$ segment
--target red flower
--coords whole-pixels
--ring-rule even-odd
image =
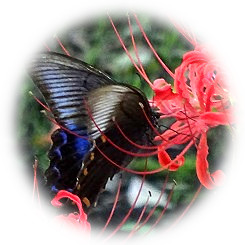
[[[53,206],[58,207],[62,206],[62,204],[59,200],[63,198],[67,198],[71,200],[77,205],[79,212],[78,214],[74,213],[70,213],[69,215],[62,215],[55,217],[59,220],[63,222],[71,224],[80,230],[81,230],[86,234],[90,234],[91,229],[90,224],[87,220],[87,216],[83,210],[81,201],[79,197],[67,191],[63,190],[62,190],[57,193],[57,194],[53,199],[51,202],[51,203]]]
[[[172,161],[166,155],[165,149],[177,144],[184,144],[190,142],[183,152],[178,157],[178,161],[193,144],[197,149],[197,154],[196,167],[197,175],[201,183],[207,188],[212,188],[214,184],[217,184],[217,175],[224,177],[222,171],[217,171],[213,174],[209,173],[207,157],[208,153],[207,138],[206,134],[209,128],[221,125],[229,125],[231,121],[231,108],[228,93],[224,85],[222,76],[220,71],[200,48],[197,48],[193,51],[187,52],[183,57],[183,61],[179,67],[175,70],[174,79],[174,89],[172,90],[169,85],[163,79],[157,79],[154,83],[153,89],[155,93],[154,100],[155,104],[163,114],[162,118],[175,118],[176,122],[167,130],[161,135],[165,140],[161,146],[158,156],[160,164],[170,170],[177,170],[183,163],[176,163],[177,158]],[[196,139],[201,136],[199,144],[197,145]]]
[[[133,47],[137,62],[133,58],[122,39],[111,18],[109,17],[113,28],[123,48],[134,66],[138,72],[150,86],[155,94],[151,102],[154,107],[157,107],[162,114],[161,118],[173,118],[175,120],[170,129],[166,130],[162,135],[156,137],[156,140],[162,140],[162,144],[159,146],[158,153],[159,162],[163,168],[175,171],[184,164],[184,155],[193,144],[197,149],[196,171],[201,184],[208,188],[212,188],[213,184],[217,184],[217,175],[223,176],[222,171],[217,171],[213,174],[209,173],[207,158],[208,153],[207,138],[206,133],[211,127],[215,127],[219,125],[229,125],[232,120],[232,111],[228,91],[226,88],[222,74],[219,68],[210,58],[205,49],[198,45],[195,39],[181,28],[176,26],[179,31],[195,48],[194,50],[184,54],[182,63],[173,73],[161,59],[144,31],[142,26],[136,15],[134,14],[136,22],[144,38],[155,57],[164,70],[174,79],[174,88],[162,78],[155,80],[152,84],[141,62],[135,42],[131,24],[129,16],[128,21]],[[183,151],[172,161],[166,150],[175,145],[181,145],[187,144]],[[201,136],[200,143],[197,142]]]

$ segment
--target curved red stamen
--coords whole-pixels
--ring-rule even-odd
[[[30,91],[29,92],[29,93],[42,107],[46,110],[50,112],[51,112],[50,108],[44,104]]]
[[[134,208],[142,190],[143,185],[145,180],[145,174],[142,178],[141,184],[139,190],[135,199],[134,202],[126,215],[121,222],[116,228],[105,240],[106,241],[113,237],[118,231],[125,223],[131,214]]]
[[[182,36],[191,44],[195,47],[197,46],[197,42],[194,35],[191,36],[191,35],[186,32],[187,31],[183,29],[185,28],[180,27],[180,25],[178,25],[175,21],[171,20],[171,21],[175,27]]]
[[[56,34],[55,36],[54,36],[57,41],[64,52],[67,56],[71,56],[67,49],[65,48],[61,41]]]
[[[154,170],[148,171],[137,171],[127,168],[123,167],[119,164],[112,160],[104,153],[96,146],[98,145],[95,145],[96,149],[99,151],[102,156],[115,166],[120,169],[126,172],[127,172],[139,175],[149,175],[161,172],[162,171],[166,170],[167,169],[162,167]]]
[[[178,222],[179,224],[179,222],[184,216],[188,211],[193,204],[196,199],[198,196],[202,188],[202,186],[201,184],[195,193],[191,201],[188,205],[184,210],[183,212],[178,218],[168,229],[169,230],[173,228]]]
[[[159,145],[157,146],[150,146],[140,145],[134,142],[127,137],[120,127],[118,123],[114,120],[113,120],[116,126],[120,132],[123,137],[130,143],[135,146],[141,149],[156,149],[160,146]]]
[[[156,129],[149,118],[144,109],[144,107],[142,103],[139,103],[139,107],[140,106],[147,121],[149,125],[157,136],[159,136],[163,141],[167,141],[167,140],[163,138],[163,137]]]
[[[103,233],[107,227],[110,222],[115,210],[117,203],[119,198],[120,192],[122,182],[122,178],[121,180],[120,178],[117,191],[113,205],[112,209],[105,225],[101,231],[99,235],[103,234]]]
[[[135,54],[139,65],[141,70],[144,75],[144,77],[146,77],[149,81],[149,79],[143,67],[141,60],[140,60],[138,51],[135,41],[133,33],[130,19],[129,14],[128,16],[128,22],[130,33],[131,38]]]
[[[119,41],[124,50],[132,63],[136,69],[144,79],[149,85],[152,89],[153,87],[153,86],[150,80],[148,79],[137,65],[129,52],[124,43],[118,31],[113,22],[111,17],[108,14],[108,17],[114,30]]]
[[[148,221],[151,217],[155,211],[165,191],[168,180],[168,176],[170,175],[167,175],[162,187],[161,192],[157,201],[150,212],[149,213],[148,215],[140,226],[137,227],[136,231],[140,230]]]
[[[46,115],[47,118],[53,123],[58,126],[62,129],[70,134],[71,134],[75,136],[83,139],[89,140],[91,139],[87,136],[83,136],[76,133],[72,131],[61,125],[57,122],[56,123],[55,119],[51,118],[50,116]]]
[[[51,50],[47,44],[45,43],[43,44],[46,49],[47,49],[49,53]]]
[[[145,212],[150,199],[150,195],[149,195],[146,201],[146,203],[145,203],[143,208],[138,219],[136,223],[129,234],[125,240],[126,241],[133,236],[136,231],[136,229],[138,226]]]
[[[170,193],[169,193],[167,201],[162,211],[155,222],[150,228],[144,235],[146,235],[150,233],[153,229],[160,221],[162,217],[165,213],[172,197],[175,185],[174,183],[173,186],[171,189]]]
[[[137,24],[138,25],[143,36],[153,53],[158,61],[161,65],[172,78],[174,79],[175,77],[174,73],[173,73],[161,59],[152,45],[146,34],[143,29],[142,25],[141,25],[139,20],[138,19],[136,14],[134,14],[135,19]]]
[[[153,156],[157,154],[158,154],[159,151],[157,150],[152,152],[146,153],[137,153],[128,151],[120,147],[114,143],[107,137],[106,136],[105,134],[102,134],[110,144],[119,150],[129,155],[136,157],[146,157]]]

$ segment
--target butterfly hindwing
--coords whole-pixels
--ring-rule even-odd
[[[55,194],[61,189],[66,190],[72,191],[75,186],[77,174],[82,166],[83,160],[89,151],[91,147],[90,141],[80,137],[78,137],[62,129],[58,129],[54,131],[51,137],[53,143],[48,155],[50,160],[50,165],[45,174],[47,182],[46,185],[51,192]]]

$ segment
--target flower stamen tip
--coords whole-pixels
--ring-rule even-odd
[[[139,106],[143,109],[144,109],[144,105],[140,102],[139,101]]]
[[[90,207],[91,204],[90,203],[89,199],[86,197],[85,197],[82,199],[83,203],[88,207],[86,208]]]
[[[83,172],[83,173],[85,177],[88,173],[88,171],[86,167]]]
[[[106,142],[106,138],[103,134],[101,137],[102,142],[105,143]]]

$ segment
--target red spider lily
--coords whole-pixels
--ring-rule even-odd
[[[201,49],[197,48],[193,51],[187,52],[183,58],[182,64],[175,70],[174,85],[173,91],[163,80],[155,80],[153,89],[155,93],[154,102],[163,114],[163,118],[171,117],[176,119],[176,122],[171,126],[171,130],[166,130],[161,136],[166,140],[161,147],[164,150],[176,144],[184,144],[188,142],[192,142],[188,147],[194,144],[197,149],[197,154],[196,167],[197,175],[202,185],[209,189],[214,187],[212,186],[218,183],[218,179],[223,178],[223,173],[219,170],[212,174],[209,174],[207,157],[208,153],[207,138],[206,133],[211,127],[215,127],[219,125],[229,125],[231,120],[231,108],[227,91],[224,86],[223,79],[220,71]],[[159,153],[159,163],[170,170],[176,171],[183,163],[179,164],[175,162],[171,162],[170,158],[166,159],[166,152],[163,151]],[[201,136],[199,144],[196,143],[196,138]]]
[[[52,199],[51,203],[53,206],[58,207],[62,206],[62,204],[60,201],[60,199],[65,198],[67,198],[74,202],[77,206],[78,207],[79,213],[75,214],[76,213],[71,213],[68,215],[61,215],[56,217],[58,220],[72,225],[81,231],[86,234],[90,234],[91,229],[90,224],[87,220],[87,216],[83,210],[81,201],[79,197],[67,191],[63,190],[62,190],[57,193],[57,195]]]
[[[211,60],[206,51],[199,46],[194,38],[182,29],[177,27],[186,39],[195,47],[193,51],[188,52],[184,54],[182,63],[173,73],[160,58],[143,29],[136,15],[134,15],[137,24],[143,36],[149,47],[158,61],[174,80],[174,88],[162,78],[156,79],[152,84],[145,71],[140,60],[135,42],[129,16],[128,21],[133,45],[138,64],[133,59],[116,28],[111,18],[110,19],[115,32],[122,46],[130,59],[137,70],[153,90],[155,94],[152,101],[153,105],[158,108],[162,114],[161,118],[174,118],[175,122],[163,134],[156,137],[156,141],[163,139],[163,143],[158,148],[158,157],[160,165],[169,170],[175,171],[184,164],[184,155],[193,144],[197,148],[196,171],[199,179],[202,185],[210,190],[225,175],[219,170],[210,175],[208,167],[207,154],[208,156],[207,131],[211,128],[220,125],[229,125],[231,121],[231,116],[232,112],[228,93],[224,83],[222,73],[215,63]],[[173,161],[165,150],[174,145],[182,145],[188,143],[184,149]],[[201,136],[199,144],[196,140]]]

